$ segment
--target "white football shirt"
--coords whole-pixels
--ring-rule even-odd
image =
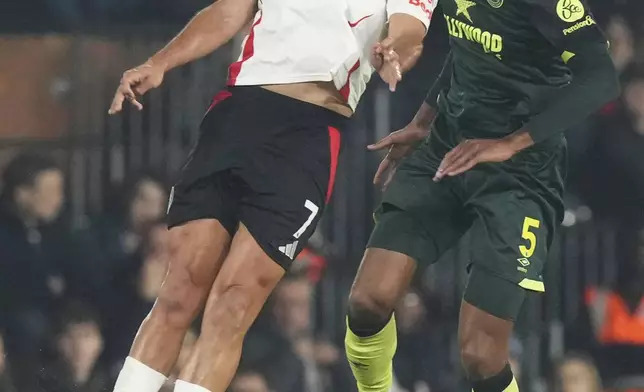
[[[373,45],[385,35],[387,19],[395,13],[409,14],[420,20],[427,28],[438,0],[259,0],[258,9],[251,28],[242,45],[242,51],[238,60],[230,66],[228,84],[232,86],[282,84],[322,81],[332,81],[354,111],[374,70],[370,61]]]

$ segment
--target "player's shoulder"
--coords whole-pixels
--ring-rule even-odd
[[[590,9],[587,0],[522,0],[549,13],[557,15],[563,22],[570,23],[576,22],[590,15]]]

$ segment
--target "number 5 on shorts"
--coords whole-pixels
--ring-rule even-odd
[[[319,207],[309,200],[307,199],[304,206],[310,211],[310,215],[304,223],[292,236],[297,239],[303,234],[313,221],[315,217],[319,211]]]
[[[540,221],[536,219],[528,217],[525,217],[522,230],[522,238],[529,242],[529,247],[522,245],[519,246],[519,250],[524,258],[530,258],[533,254],[536,248],[537,239],[535,233],[531,229],[540,227]]]

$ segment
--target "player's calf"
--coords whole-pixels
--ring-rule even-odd
[[[345,341],[346,354],[357,382],[359,392],[387,392],[391,389],[393,377],[392,361],[397,345],[395,320],[392,316],[395,305],[408,288],[415,269],[415,262],[408,256],[390,250],[369,248],[366,253],[350,294]]]
[[[234,239],[229,253],[211,291],[207,302],[200,336],[187,363],[179,377],[182,382],[177,385],[175,392],[224,392],[228,387],[235,373],[240,359],[244,336],[258,315],[267,298],[284,274],[284,269],[270,258],[242,224]]]
[[[203,220],[191,222],[171,230],[170,235],[172,258],[169,269],[153,309],[143,322],[136,337],[130,353],[118,378],[114,392],[157,392],[166,380],[166,376],[172,369],[177,359],[184,336],[194,319],[201,309],[220,267],[230,242],[230,234],[215,220]]]
[[[509,342],[512,334],[514,323],[525,297],[524,289],[509,281],[496,276],[474,265],[470,277],[461,307],[459,323],[459,342],[462,364],[468,378],[472,384],[474,392],[518,392],[518,387],[509,365]]]

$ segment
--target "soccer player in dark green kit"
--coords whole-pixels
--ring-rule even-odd
[[[407,289],[416,267],[433,263],[471,229],[470,272],[460,311],[459,334],[461,362],[475,392],[518,392],[518,387],[508,364],[508,347],[513,325],[528,290],[543,292],[542,269],[564,211],[562,198],[565,173],[565,140],[562,133],[620,94],[616,73],[609,56],[607,42],[584,0],[441,0],[452,47],[441,75],[410,124],[369,148],[390,150],[378,169],[376,182],[388,172],[389,183],[375,217],[377,222],[350,295],[346,344],[347,355],[361,392],[389,392],[392,382],[392,360],[396,347],[396,332],[392,309]]]

